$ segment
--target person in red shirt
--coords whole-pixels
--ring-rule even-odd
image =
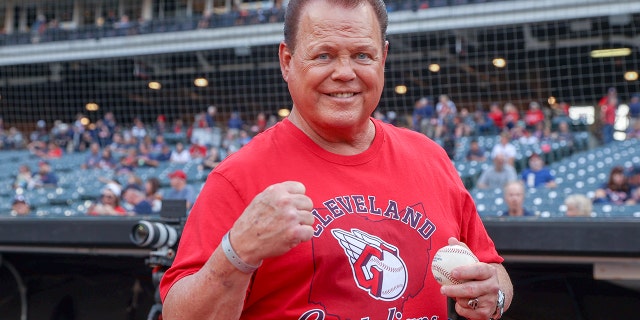
[[[196,141],[196,142],[192,144],[189,148],[189,152],[191,156],[191,159],[202,159],[206,157],[207,153],[207,147],[203,145]]]
[[[100,215],[110,215],[121,216],[126,215],[126,211],[120,204],[120,198],[122,189],[120,185],[114,182],[108,182],[102,190],[100,198],[94,203],[89,206],[87,210],[87,215],[95,216]]]
[[[520,115],[519,111],[513,103],[509,102],[504,105],[504,125],[510,130],[514,128],[517,124],[520,119]]]
[[[601,131],[602,133],[602,142],[606,144],[613,141],[615,119],[619,100],[618,102],[617,92],[614,88],[610,88],[607,95],[600,99],[599,104],[599,114],[602,127]]]
[[[283,41],[279,45],[280,68],[293,102],[290,115],[254,138],[219,164],[208,176],[186,221],[173,263],[163,276],[160,285],[163,319],[255,319],[268,320],[333,319],[447,319],[447,297],[454,299],[457,313],[468,319],[499,319],[510,303],[513,290],[507,271],[475,208],[475,204],[455,168],[442,147],[421,133],[372,118],[384,88],[385,64],[390,43],[386,41],[387,13],[383,0],[289,0],[286,12]],[[478,263],[453,269],[452,275],[464,283],[441,286],[434,278],[431,266],[435,252],[443,246],[465,243],[479,259]]]
[[[537,101],[533,101],[529,103],[529,109],[526,111],[524,119],[526,125],[528,129],[533,129],[539,123],[544,121],[545,117],[543,112],[540,106]]]
[[[504,114],[501,108],[500,109],[500,104],[496,102],[492,102],[494,103],[491,103],[489,112],[487,115],[493,122],[495,127],[501,132],[504,127]]]

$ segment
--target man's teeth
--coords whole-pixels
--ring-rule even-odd
[[[331,94],[331,96],[339,98],[346,98],[351,97],[355,94],[353,93],[333,93],[335,94]]]

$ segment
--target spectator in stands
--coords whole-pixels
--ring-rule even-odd
[[[124,156],[127,152],[127,147],[124,140],[123,134],[119,132],[115,132],[117,133],[114,133],[112,139],[112,143],[107,147],[111,150],[112,154],[116,157],[119,157]]]
[[[191,160],[196,160],[199,164],[206,157],[207,151],[207,147],[199,142],[200,141],[195,141],[195,142],[191,144],[189,148],[189,152]]]
[[[85,118],[83,114],[79,113],[76,114],[76,118],[73,123],[72,128],[72,137],[73,147],[75,151],[81,151],[85,150],[84,142],[85,126],[83,122],[84,118]]]
[[[145,193],[141,187],[134,184],[129,184],[122,193],[122,198],[127,204],[126,208],[129,213],[138,214],[153,214],[153,207],[151,203],[147,200]]]
[[[30,205],[26,199],[23,195],[16,195],[13,200],[10,214],[13,216],[25,216],[30,214],[31,210],[31,209]]]
[[[72,146],[69,146],[71,138],[70,130],[70,126],[60,120],[55,120],[54,125],[50,132],[51,140],[56,142],[62,149],[68,148],[72,150]]]
[[[42,36],[43,36],[47,28],[47,23],[46,18],[43,14],[39,14],[36,19],[32,25],[30,30],[31,32],[31,39],[32,43],[38,43],[42,40]]]
[[[628,181],[632,188],[635,188],[640,187],[640,163],[634,163],[633,165],[625,170],[625,174],[628,178]]]
[[[168,175],[170,180],[170,184],[171,188],[161,195],[163,199],[186,199],[186,207],[189,211],[195,200],[197,195],[195,190],[192,186],[188,184],[187,180],[187,176],[185,172],[181,170],[175,170]]]
[[[499,139],[499,143],[494,145],[491,151],[491,158],[495,158],[496,156],[501,155],[506,161],[509,165],[513,166],[515,162],[515,159],[517,155],[517,151],[514,145],[510,141],[510,134],[507,132],[501,132]]]
[[[131,22],[129,16],[125,14],[123,14],[118,21],[114,23],[113,27],[116,31],[117,36],[124,36],[128,35],[133,34],[134,29],[135,25]]]
[[[227,124],[227,129],[230,131],[238,131],[242,129],[244,125],[244,123],[240,116],[239,112],[235,111],[230,113],[230,117]]]
[[[62,157],[64,153],[64,151],[60,146],[55,140],[51,140],[47,145],[45,152],[39,156],[45,159],[58,159]]]
[[[5,148],[12,149],[20,149],[24,148],[26,143],[23,135],[22,132],[15,127],[10,127],[9,132],[6,138],[5,143]]]
[[[186,127],[185,129],[184,123],[182,119],[178,118],[174,122],[171,129],[172,136],[174,137],[174,140],[178,141],[183,140],[181,141],[186,141],[187,136]]]
[[[101,147],[108,146],[112,141],[112,135],[110,127],[101,119],[98,119],[95,124],[94,128],[89,131],[92,137],[93,141],[98,142]]]
[[[18,168],[18,173],[17,173],[13,183],[13,187],[14,189],[23,188],[23,189],[28,187],[28,186],[32,184],[33,175],[29,166],[25,164],[21,164]]]
[[[209,149],[206,157],[201,164],[199,168],[199,170],[211,170],[215,168],[219,163],[221,160],[219,149],[216,147],[209,148]]]
[[[557,186],[555,178],[549,169],[545,165],[544,160],[539,154],[535,153],[531,155],[528,161],[528,167],[522,171],[521,178],[525,184],[529,188],[538,188],[540,187],[553,188]]]
[[[213,26],[212,20],[213,18],[213,14],[211,10],[205,10],[205,11],[202,16],[199,20],[197,26],[198,29],[206,29]]]
[[[96,167],[103,170],[107,170],[114,169],[117,167],[117,163],[112,154],[111,149],[107,147],[102,150],[101,154],[101,158],[100,158]]]
[[[32,142],[36,141],[47,144],[46,143],[50,140],[49,134],[47,131],[46,122],[43,120],[38,120],[36,123],[36,130],[31,133],[29,139]]]
[[[590,217],[592,214],[592,201],[587,196],[580,194],[573,194],[566,197],[564,203],[566,207],[566,216],[575,217]]]
[[[53,187],[57,186],[58,180],[57,175],[53,172],[50,163],[47,161],[43,160],[38,163],[39,170],[32,180],[30,186],[29,184],[29,189],[44,187]]]
[[[488,113],[487,116],[492,122],[495,128],[500,132],[503,130],[504,126],[504,114],[498,102],[493,102],[490,104],[490,108]]]
[[[194,115],[194,120],[192,125],[192,129],[197,128],[207,128],[208,126],[206,119],[206,117],[207,113],[203,111],[201,112],[199,112]]]
[[[499,216],[535,216],[535,214],[524,207],[525,195],[525,187],[522,181],[516,180],[515,181],[511,181],[504,185],[503,191],[503,195],[504,199],[507,209],[498,213]]]
[[[81,168],[84,169],[90,169],[97,168],[102,158],[102,154],[100,148],[100,144],[97,142],[93,142],[90,146],[89,150],[89,154],[86,156],[85,161],[81,164]]]
[[[467,108],[461,108],[461,109],[457,117],[458,117],[462,125],[456,126],[456,136],[460,137],[463,136],[469,136],[477,134],[477,126],[474,120],[472,115]]]
[[[430,137],[434,137],[435,114],[435,110],[433,105],[428,97],[422,97],[415,102],[413,111],[412,116],[412,129],[415,131],[420,132]]]
[[[493,121],[481,110],[482,106],[479,106],[479,109],[474,112],[472,117],[475,124],[476,129],[475,133],[478,135],[496,134],[497,130],[493,123]]]
[[[612,87],[608,89],[607,95],[600,99],[597,110],[596,111],[599,116],[601,124],[602,142],[606,144],[613,141],[614,127],[616,115],[617,110],[619,102],[616,89]]]
[[[141,142],[148,134],[147,130],[143,122],[140,118],[141,117],[135,117],[133,120],[134,123],[130,130],[131,134],[136,140]]]
[[[528,110],[525,112],[524,121],[526,125],[527,129],[532,130],[535,128],[538,123],[544,122],[545,118],[544,114],[539,103],[535,101],[531,101],[529,104]]]
[[[136,167],[138,166],[138,154],[137,149],[131,148],[127,150],[126,155],[120,158],[119,163],[117,167],[118,174],[125,174],[134,172]]]
[[[453,137],[458,138],[471,135],[473,131],[472,127],[466,122],[465,123],[463,113],[469,113],[463,108],[459,114],[452,118],[452,122],[449,125],[448,129]]]
[[[185,149],[184,144],[181,142],[177,142],[174,149],[171,154],[170,161],[173,163],[186,163],[190,161],[191,159],[191,155],[189,152],[189,150]]]
[[[443,112],[448,115],[449,114],[453,115],[457,114],[457,109],[455,104],[450,98],[448,95],[443,94],[438,97],[438,102],[436,105],[436,112],[439,116]]]
[[[161,208],[162,204],[162,195],[160,191],[161,184],[159,179],[155,177],[149,177],[145,182],[145,187],[144,185],[146,197],[148,202],[152,204],[152,212],[159,212]]]
[[[453,101],[446,95],[439,95],[439,101],[436,105],[437,127],[436,125],[435,137],[438,138],[444,137],[448,133],[453,133],[454,119],[457,114],[457,110],[455,105]]]
[[[239,131],[231,130],[227,130],[222,142],[222,148],[224,149],[226,156],[230,155],[238,151],[242,146],[242,144],[238,138],[239,136]]]
[[[159,165],[159,161],[155,159],[152,155],[150,151],[150,147],[147,144],[141,143],[138,148],[137,163],[137,167],[156,167]]]
[[[163,147],[167,145],[166,139],[165,139],[164,135],[160,134],[159,134],[155,136],[154,141],[151,146],[151,153],[154,157],[155,156],[161,153],[163,149]]]
[[[166,117],[164,114],[160,114],[156,117],[156,121],[154,125],[154,134],[156,135],[156,139],[158,137],[164,137],[164,135],[169,129],[166,122]]]
[[[170,161],[173,152],[171,148],[168,144],[164,144],[161,149],[159,153],[155,154],[154,153],[153,159],[159,162],[165,162]]]
[[[484,169],[476,183],[476,187],[480,189],[490,189],[503,188],[507,183],[518,179],[516,171],[513,166],[508,163],[504,155],[498,153],[493,159],[493,165]]]
[[[205,120],[209,128],[218,127],[219,127],[217,120],[217,107],[213,105],[209,105],[207,109],[207,112],[205,116]]]
[[[114,113],[110,111],[106,111],[104,115],[102,120],[105,125],[109,128],[109,132],[113,135],[116,131],[117,123]]]
[[[624,167],[618,166],[612,168],[609,175],[608,181],[595,191],[593,202],[596,203],[607,203],[619,205],[623,205],[629,202],[631,198],[631,189],[624,171]]]
[[[265,113],[263,112],[259,112],[256,116],[255,122],[253,126],[250,129],[253,135],[260,133],[267,129],[268,125],[267,121],[267,117]]]
[[[640,139],[640,120],[636,121],[635,122],[633,128],[630,128],[627,133],[627,139]]]
[[[529,146],[538,145],[539,141],[537,136],[531,133],[531,131],[525,127],[523,123],[518,123],[511,131],[511,140],[516,141],[521,145],[525,146]]]
[[[512,103],[511,102],[507,102],[504,106],[503,123],[504,126],[509,130],[513,129],[518,123],[520,119],[520,115],[518,110],[516,106]]]
[[[565,142],[569,150],[573,152],[575,147],[575,139],[574,135],[569,126],[569,122],[563,121],[558,123],[558,128],[557,132],[552,132],[552,138],[559,142]]]
[[[101,192],[100,198],[95,202],[90,205],[87,210],[87,215],[91,215],[94,216],[98,215],[121,216],[126,214],[126,210],[120,205],[120,198],[122,189],[120,185],[114,182],[109,182],[104,187]]]
[[[487,160],[486,151],[482,148],[480,146],[478,140],[474,139],[470,142],[469,146],[469,150],[467,152],[466,157],[467,161],[472,161],[483,162]]]
[[[636,128],[636,123],[640,121],[640,94],[636,93],[637,94],[633,94],[630,100],[628,105],[629,109],[628,118],[629,116],[629,131],[634,130],[632,129]]]

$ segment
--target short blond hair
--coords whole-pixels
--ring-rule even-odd
[[[564,203],[567,207],[567,213],[569,213],[568,206],[573,206],[576,210],[575,214],[566,214],[569,216],[587,216],[587,217],[591,216],[592,210],[592,201],[587,196],[580,194],[573,194],[566,197]]]

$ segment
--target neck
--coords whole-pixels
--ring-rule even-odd
[[[314,126],[307,121],[293,108],[291,113],[288,118],[293,124],[305,133],[308,137],[322,148],[330,152],[341,155],[355,155],[363,152],[368,149],[375,137],[375,126],[371,119],[367,119],[364,123],[354,126],[346,128],[326,127],[318,127]]]

